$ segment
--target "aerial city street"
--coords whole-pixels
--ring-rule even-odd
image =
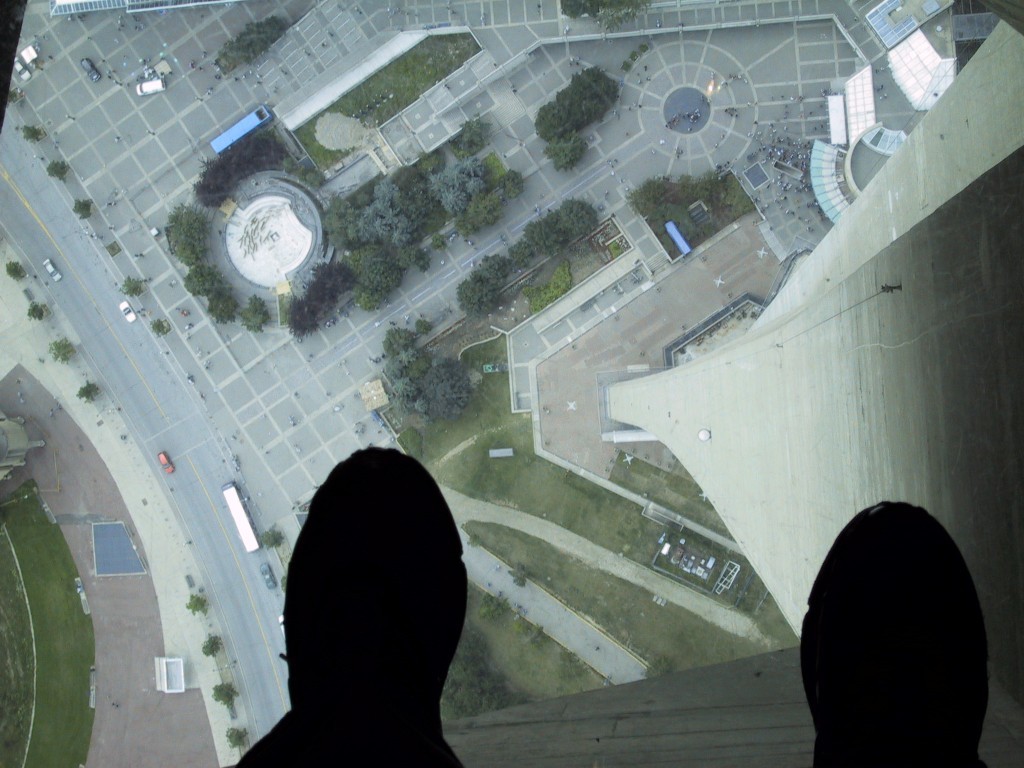
[[[31,2],[27,5],[0,143],[0,246],[8,273],[0,278],[0,410],[42,444],[25,454],[26,470],[4,481],[4,499],[29,477],[68,541],[96,633],[88,727],[73,746],[89,764],[233,764],[290,709],[282,616],[289,558],[315,491],[338,462],[366,446],[400,449],[421,460],[441,486],[461,531],[471,589],[469,620],[502,671],[550,660],[549,689],[508,677],[506,706],[796,645],[796,632],[701,488],[654,435],[611,418],[605,392],[612,384],[683,364],[744,333],[954,79],[953,9],[916,2],[898,25],[868,0],[595,3],[634,10],[620,19],[576,14],[565,0],[257,0],[145,10],[123,0]],[[394,540],[345,543],[378,551],[417,588],[416,551],[396,519]],[[684,656],[667,638],[706,635]],[[517,657],[495,648],[536,636]]]

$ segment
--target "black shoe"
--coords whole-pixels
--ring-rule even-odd
[[[976,755],[988,699],[986,633],[976,590],[960,551],[943,527],[923,509],[900,503],[887,502],[859,513],[838,535],[813,585],[801,637],[801,662],[804,686],[816,730],[814,766],[914,766],[943,767],[983,766]]]

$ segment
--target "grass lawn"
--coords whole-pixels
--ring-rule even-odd
[[[0,766],[20,766],[26,750],[33,697],[33,679],[34,657],[32,646],[30,622],[22,584],[17,568],[11,544],[5,530],[0,530]]]
[[[543,584],[579,612],[586,615],[613,637],[649,662],[657,661],[661,671],[689,669],[752,655],[768,650],[760,645],[729,634],[690,612],[671,604],[658,606],[648,591],[571,559],[544,541],[501,525],[473,522],[464,527],[483,547],[510,563],[522,562],[526,567],[530,578]],[[796,637],[788,630],[780,635],[771,635],[776,648],[795,644]]]
[[[718,533],[727,536],[731,535],[712,505],[700,498],[700,487],[680,464],[669,473],[636,457],[627,465],[624,452],[620,451],[609,479],[614,483],[642,495],[654,502]]]
[[[418,456],[439,482],[474,497],[502,504],[545,518],[610,550],[646,564],[663,527],[643,517],[639,507],[535,455],[533,447],[530,415],[510,413],[508,377],[502,374],[485,374],[468,407],[457,420],[429,423],[422,431],[422,447]],[[507,363],[504,337],[466,350],[461,358],[471,371],[479,372],[483,363]],[[513,447],[515,457],[498,460],[488,459],[488,449]],[[406,449],[415,448],[416,439],[407,435],[400,439]]]
[[[325,110],[356,118],[369,125],[379,126],[411,104],[426,90],[460,67],[481,49],[470,34],[430,36],[343,95]],[[328,150],[315,140],[315,125],[318,115],[296,130],[296,135],[314,161],[324,170],[343,157],[345,150]]]
[[[33,493],[28,499],[15,501],[3,508],[3,518],[20,564],[31,609],[36,648],[37,668],[35,715],[26,767],[86,764],[94,712],[88,705],[90,667],[94,662],[94,638],[91,618],[84,615],[74,585],[77,570],[59,527],[49,523]]]
[[[485,636],[492,664],[505,676],[510,688],[530,701],[539,701],[594,689],[603,686],[601,677],[576,657],[542,632],[535,632],[527,621],[515,618],[513,610],[506,610],[499,618],[483,619],[479,614],[483,594],[477,587],[469,590],[467,623],[471,623]]]

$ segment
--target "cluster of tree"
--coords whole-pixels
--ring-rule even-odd
[[[548,282],[540,286],[526,286],[523,292],[529,302],[531,313],[537,313],[569,291],[572,286],[572,277],[569,262],[564,260],[557,268]]]
[[[649,222],[656,232],[661,232],[665,221],[673,220],[685,231],[692,246],[736,218],[753,209],[753,203],[732,174],[719,177],[713,170],[696,177],[683,175],[673,181],[667,175],[649,178],[628,193],[627,200],[634,211]],[[712,219],[700,226],[690,218],[688,207],[698,200],[704,201],[710,209]]]
[[[209,315],[216,322],[222,323],[234,321],[239,310],[239,305],[221,272],[206,261],[208,253],[209,220],[206,212],[194,205],[180,204],[174,208],[169,216],[166,231],[171,250],[179,260],[189,268],[183,282],[184,287],[192,294],[207,297]]]
[[[468,404],[472,391],[468,373],[460,362],[453,359],[436,357],[426,350],[417,347],[417,343],[420,333],[393,326],[384,337],[383,349],[387,357],[385,371],[398,401],[405,408],[419,412],[431,420],[456,418]]]
[[[284,18],[277,16],[271,16],[259,21],[251,22],[245,26],[239,35],[225,43],[218,53],[217,62],[224,71],[230,71],[240,65],[250,63],[265,52],[282,36],[289,26]]]
[[[549,257],[559,254],[568,244],[592,231],[597,224],[598,218],[596,209],[588,202],[570,198],[559,207],[539,219],[534,219],[525,227],[523,239],[534,254]]]
[[[483,258],[467,278],[457,286],[457,298],[460,308],[469,315],[484,315],[493,310],[498,304],[501,292],[513,267],[512,261],[508,256],[490,255]]]
[[[172,329],[171,325],[165,318],[156,318],[151,323],[151,329],[156,336],[164,336],[170,333]]]
[[[27,274],[23,266],[18,261],[7,261],[5,268],[8,276],[15,280],[21,280],[25,278]]]
[[[38,302],[32,301],[29,305],[27,312],[27,316],[31,319],[36,320],[43,320],[50,312],[47,305]]]
[[[490,124],[478,116],[465,122],[459,134],[450,142],[453,152],[457,158],[464,158],[474,155],[485,147],[491,128]]]
[[[563,170],[576,166],[586,149],[586,143],[574,132],[601,118],[615,102],[619,89],[618,83],[594,66],[574,74],[568,86],[558,92],[553,100],[543,105],[538,112],[535,123],[538,135],[549,144],[544,153],[551,158],[557,170]]]
[[[522,701],[509,687],[505,679],[494,667],[490,660],[486,641],[482,633],[472,623],[466,622],[458,648],[448,673],[441,700],[441,714],[443,720],[452,720],[506,708]]]
[[[203,159],[201,174],[194,187],[197,200],[202,205],[208,207],[219,207],[230,195],[240,180],[255,173],[273,169],[282,169],[287,154],[285,148],[271,134],[257,133],[244,138],[216,157]]]
[[[343,263],[333,261],[319,264],[314,267],[309,285],[303,296],[293,298],[289,310],[288,322],[291,333],[297,338],[302,338],[313,332],[335,310],[342,295],[347,291],[351,290],[355,283],[355,277],[351,269]]]
[[[572,18],[588,15],[597,19],[607,30],[616,30],[625,23],[632,20],[650,4],[647,0],[563,0],[561,6],[562,12]]]
[[[512,271],[526,269],[536,258],[555,256],[573,241],[593,230],[597,223],[597,210],[587,202],[571,198],[555,210],[538,219],[531,221],[524,230],[524,236],[510,247],[507,256],[493,255],[485,257],[472,272],[457,288],[457,297],[461,310],[472,315],[485,315],[498,305],[501,293]],[[566,276],[571,287],[571,276],[562,274],[542,289],[536,289],[542,297],[553,295],[565,282]],[[567,285],[562,293],[569,289]]]

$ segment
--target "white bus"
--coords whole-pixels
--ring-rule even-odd
[[[232,481],[222,486],[222,492],[226,503],[246,552],[255,552],[260,546],[248,513],[239,494],[236,486]]]

